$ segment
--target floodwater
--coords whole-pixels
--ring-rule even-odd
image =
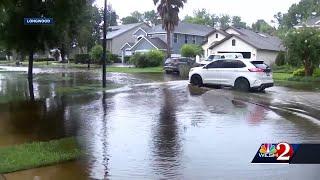
[[[259,147],[263,143],[275,143],[285,141],[291,143],[320,143],[320,98],[318,89],[295,89],[284,87],[276,87],[268,89],[265,93],[242,93],[233,91],[229,89],[220,89],[198,88],[189,86],[187,81],[169,75],[155,74],[136,74],[108,73],[108,83],[122,84],[121,88],[110,90],[84,91],[68,92],[61,90],[61,87],[72,87],[98,84],[101,77],[99,70],[74,70],[70,72],[66,69],[52,69],[48,72],[44,69],[36,69],[34,84],[35,101],[29,101],[28,85],[25,72],[0,72],[0,147],[38,140],[47,140],[69,136],[76,136],[80,147],[85,151],[86,156],[77,161],[46,167],[13,173],[4,175],[8,179],[152,179],[319,179],[320,173],[320,165],[254,165],[250,163]]]

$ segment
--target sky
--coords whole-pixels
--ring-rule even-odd
[[[259,19],[263,19],[270,24],[273,17],[273,15],[279,12],[285,13],[289,8],[292,4],[299,2],[301,0],[188,0],[188,1],[184,8],[180,14],[180,19],[183,19],[184,16],[193,14],[194,10],[206,8],[210,12],[218,15],[223,14],[227,14],[233,16],[240,16],[245,23],[251,24],[255,22]],[[131,12],[136,11],[143,12],[151,10],[156,10],[152,0],[108,0],[108,4],[111,4],[113,8],[121,18],[130,15]],[[96,0],[96,4],[100,7],[103,7],[104,0]]]

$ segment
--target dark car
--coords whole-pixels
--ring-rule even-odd
[[[164,67],[164,71],[165,69],[166,73],[171,73],[175,72],[179,73],[179,66],[183,65],[187,65],[191,67],[190,68],[194,66],[195,64],[195,60],[191,58],[181,57],[179,58],[168,58],[165,62]]]

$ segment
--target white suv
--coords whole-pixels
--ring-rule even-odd
[[[233,87],[242,91],[248,91],[251,89],[255,89],[259,91],[263,91],[266,88],[272,87],[274,84],[270,67],[263,62],[258,60],[254,61],[247,59],[221,59],[210,63],[204,67],[200,67],[192,68],[189,73],[189,79],[190,83],[194,85],[201,86],[204,84],[209,84],[223,86],[229,86]]]
[[[218,59],[243,59],[243,55],[240,53],[217,53],[219,54],[215,54],[209,55],[207,59],[203,61],[200,62],[201,65],[204,66]]]

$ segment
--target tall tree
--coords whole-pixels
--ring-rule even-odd
[[[159,15],[153,10],[149,11],[147,11],[143,14],[144,22],[148,23],[150,25],[157,25],[161,23],[161,21]]]
[[[179,15],[180,9],[182,9],[187,1],[188,0],[153,0],[154,4],[157,6],[157,10],[161,18],[162,24],[163,29],[165,29],[167,33],[167,56],[168,58],[171,57],[171,31],[172,33],[177,25],[178,25],[179,21]]]
[[[3,37],[6,47],[28,54],[29,58],[28,77],[29,82],[32,86],[33,74],[33,57],[35,52],[39,51],[43,51],[49,48],[58,47],[67,39],[71,39],[73,38],[72,34],[77,31],[77,18],[82,11],[82,7],[88,5],[86,0],[71,1],[59,0],[53,0],[55,1],[48,0],[44,2],[37,0],[12,0],[10,3],[5,5],[7,17],[2,27],[3,33]],[[42,25],[32,26],[24,25],[23,18],[28,17],[41,17],[42,15],[53,18],[56,24],[46,26]]]
[[[208,13],[206,9],[203,9],[199,10],[199,9],[194,11],[193,16],[186,16],[184,19],[184,21],[189,23],[196,24],[206,25],[213,26],[213,21],[212,21],[210,13]]]
[[[313,72],[313,70],[319,66],[320,60],[319,62],[320,46],[320,30],[313,28],[303,28],[296,30],[292,30],[288,32],[286,37],[285,38],[284,43],[288,50],[289,59],[289,63],[293,65],[299,65],[303,64],[305,71],[305,75],[308,76],[312,76]]]
[[[241,17],[237,16],[233,16],[232,19],[232,26],[239,28],[246,28],[246,26],[247,26],[245,22],[242,22]]]
[[[289,29],[292,28],[299,23],[306,20],[307,19],[313,15],[315,12],[316,16],[319,16],[320,14],[320,4],[319,0],[301,0],[298,4],[294,4],[289,8],[288,12],[284,14],[278,13],[275,16],[275,17],[279,23],[279,28],[285,29]]]
[[[121,19],[122,24],[129,24],[136,23],[140,22],[139,19],[138,19],[135,17],[132,16],[128,16]]]
[[[268,24],[265,20],[261,19],[260,20],[256,20],[258,21],[252,24],[252,29],[257,32],[267,33],[270,34],[274,34],[275,30],[275,28]]]
[[[231,19],[229,15],[222,15],[219,20],[220,26],[220,28],[224,29],[229,27],[231,22]]]

